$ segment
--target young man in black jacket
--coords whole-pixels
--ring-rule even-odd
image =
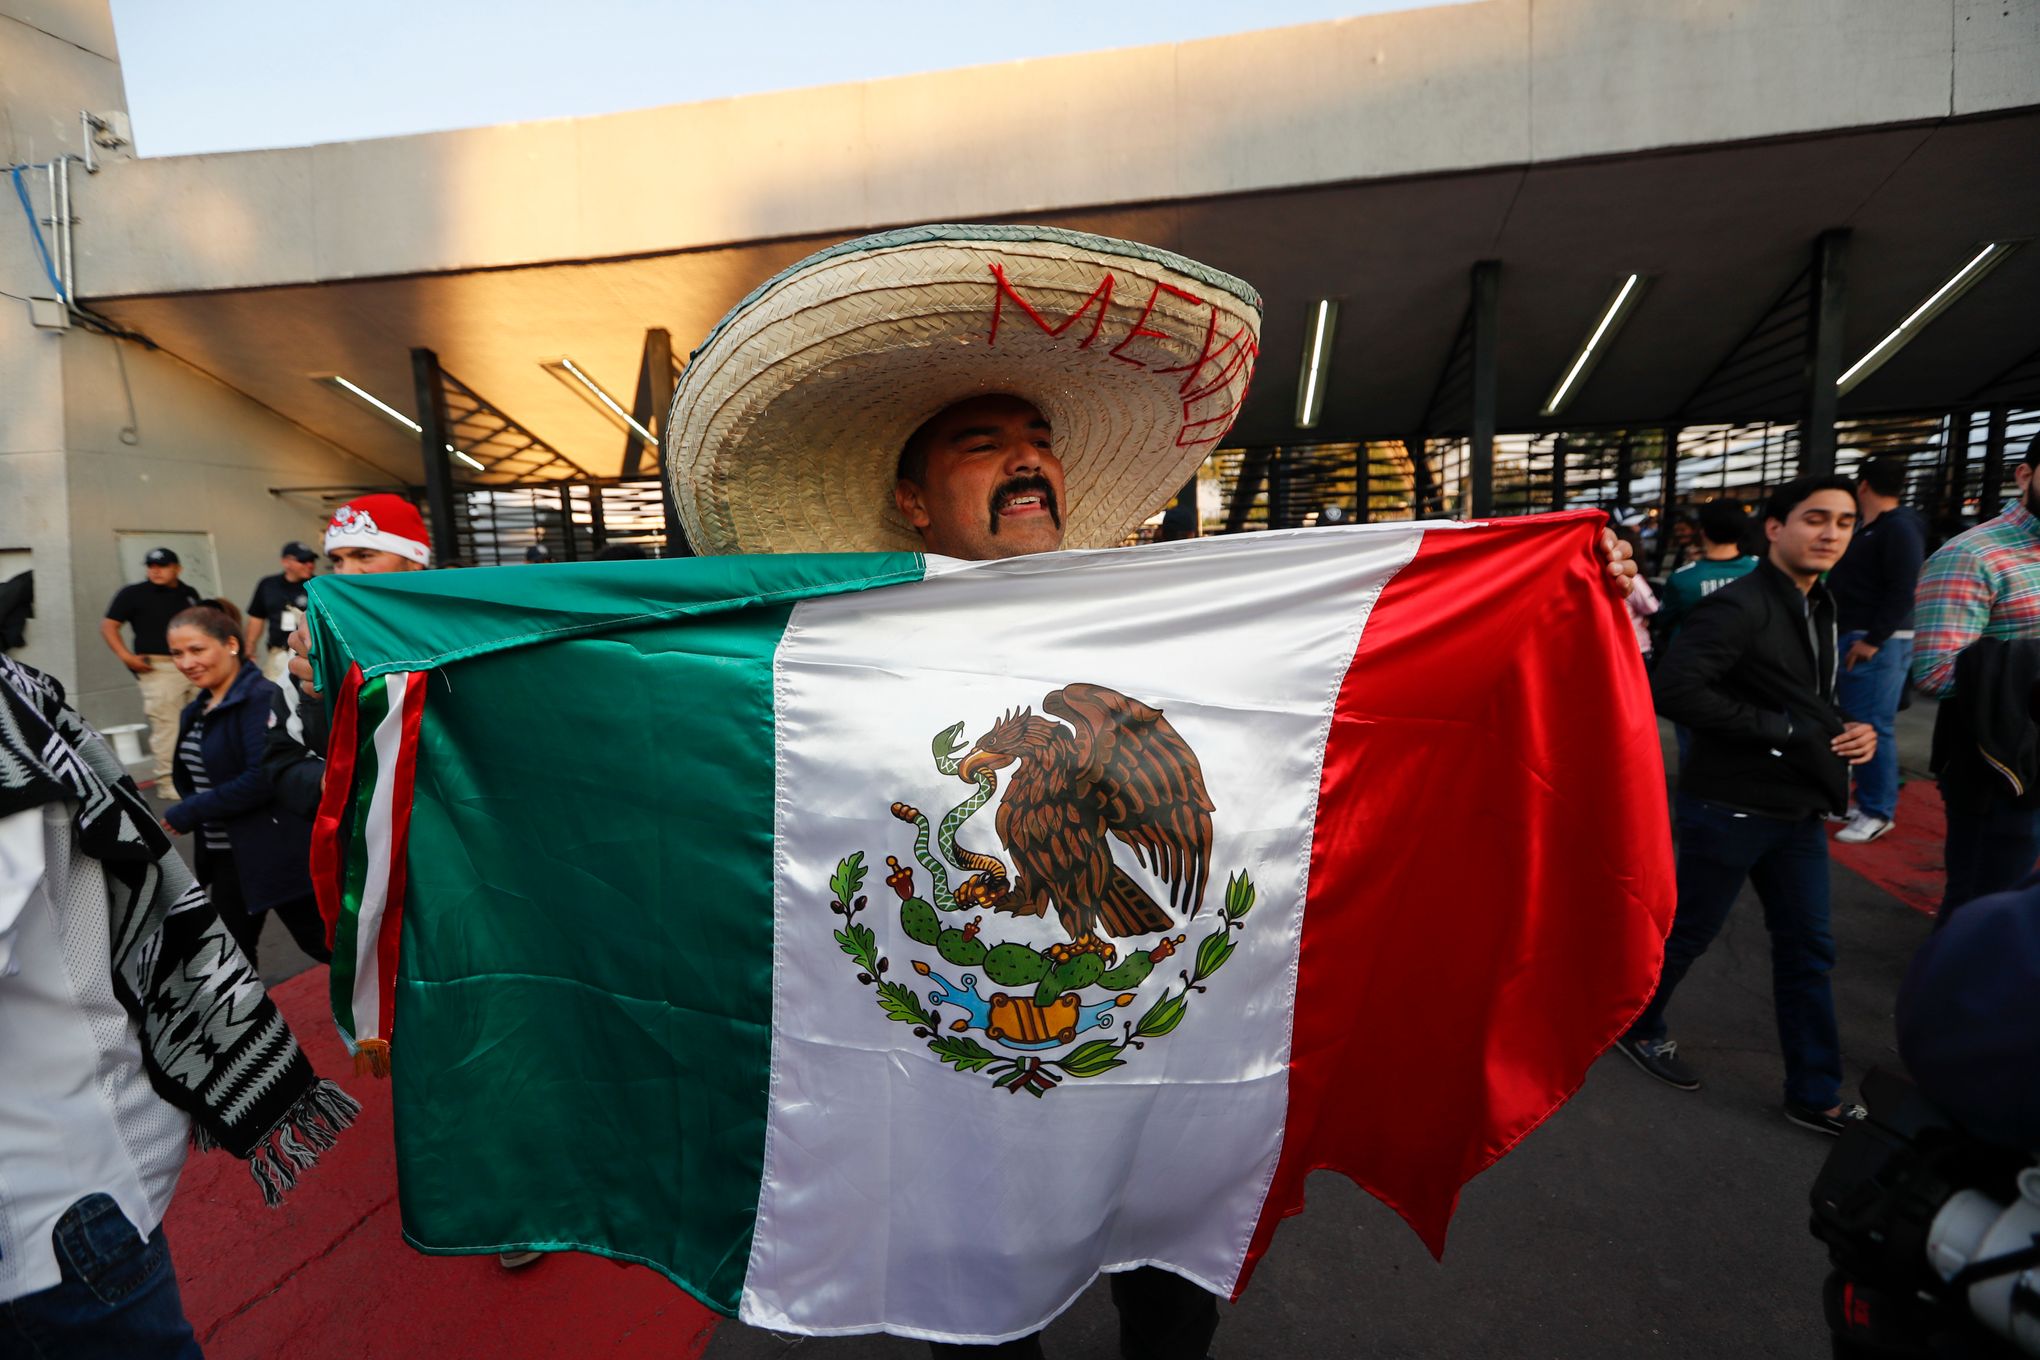
[[[1835,604],[1819,578],[1843,557],[1858,515],[1852,486],[1840,477],[1805,476],[1787,484],[1770,499],[1764,519],[1769,551],[1752,573],[1715,591],[1696,607],[1654,671],[1657,710],[1695,734],[1678,790],[1677,910],[1657,993],[1618,1045],[1638,1066],[1668,1084],[1690,1091],[1701,1083],[1668,1036],[1665,1011],[1678,982],[1718,934],[1746,879],[1755,885],[1772,939],[1774,1004],[1786,1071],[1785,1112],[1796,1123],[1833,1135],[1862,1110],[1840,1102],[1841,1057],[1829,975],[1835,956],[1829,921],[1829,869],[1823,815],[1846,807],[1850,766],[1870,760],[1877,738],[1869,724],[1849,720],[1836,704],[1837,628]]]

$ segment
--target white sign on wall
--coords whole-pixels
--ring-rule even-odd
[[[132,530],[116,532],[122,584],[146,580],[143,557],[154,548],[166,547],[178,554],[181,566],[181,580],[196,589],[202,597],[219,598],[219,576],[212,538],[209,532],[153,530]]]

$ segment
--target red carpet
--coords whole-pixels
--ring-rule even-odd
[[[1945,823],[1940,791],[1929,780],[1909,780],[1901,786],[1894,826],[1884,836],[1865,845],[1846,845],[1830,838],[1831,858],[1912,907],[1930,916],[1935,913],[1944,890],[1943,851]]]
[[[694,1360],[707,1346],[718,1318],[655,1272],[586,1255],[557,1253],[512,1273],[492,1257],[427,1257],[406,1247],[400,1234],[388,1083],[353,1076],[326,1007],[327,972],[319,967],[271,990],[320,1073],[337,1079],[364,1105],[364,1115],[279,1209],[266,1210],[245,1163],[219,1152],[192,1156],[167,1221],[185,1307],[209,1360],[358,1360],[362,1357],[518,1357],[529,1360],[605,1357]]]

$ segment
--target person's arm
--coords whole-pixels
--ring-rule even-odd
[[[146,673],[151,669],[150,664],[143,660],[129,649],[121,635],[122,621],[109,615],[100,621],[100,633],[106,644],[126,668],[135,673]]]
[[[1978,557],[1965,549],[1945,547],[1926,561],[1915,594],[1916,626],[1911,672],[1914,686],[1934,697],[1946,697],[1953,689],[1956,657],[1981,636],[1989,620],[1994,591]]]
[[[1876,537],[1878,553],[1877,578],[1883,587],[1872,607],[1863,642],[1874,648],[1881,648],[1914,606],[1917,582],[1925,556],[1925,540],[1918,521],[1913,516],[1900,514],[1893,517],[1891,526]]]
[[[251,657],[259,657],[263,637],[269,625],[272,606],[270,602],[272,593],[267,587],[270,578],[265,578],[256,588],[244,613],[245,625],[244,644],[245,654]]]
[[[1717,593],[1706,598],[1686,619],[1678,635],[1657,662],[1651,681],[1657,712],[1689,728],[1781,747],[1793,736],[1793,722],[1785,712],[1761,709],[1723,690],[1721,683],[1754,643],[1762,622],[1759,612],[1737,595]]]
[[[232,732],[245,764],[240,773],[208,790],[196,792],[169,807],[164,816],[167,823],[180,832],[188,832],[204,821],[219,821],[258,810],[273,800],[272,784],[264,762],[269,705],[253,695],[228,714],[234,721]]]
[[[279,689],[271,697],[271,719],[265,735],[264,766],[270,776],[275,804],[309,821],[315,819],[321,798],[326,761],[296,733],[285,697]],[[300,711],[317,703],[308,699],[301,702]]]

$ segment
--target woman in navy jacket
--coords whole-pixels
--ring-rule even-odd
[[[301,949],[318,961],[331,961],[309,874],[310,823],[275,805],[263,761],[277,688],[244,656],[239,621],[213,601],[176,614],[168,628],[170,654],[179,671],[202,692],[181,714],[172,778],[181,800],[166,812],[163,823],[172,833],[197,835],[196,875],[251,963],[255,963],[263,913],[276,911]]]

